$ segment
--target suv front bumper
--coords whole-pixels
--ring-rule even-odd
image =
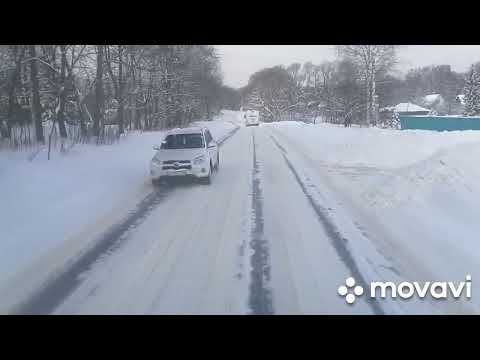
[[[157,180],[162,178],[175,177],[193,177],[200,178],[207,177],[209,173],[209,166],[207,162],[196,165],[192,164],[190,169],[163,169],[164,165],[152,163],[150,167],[150,175],[152,179]]]

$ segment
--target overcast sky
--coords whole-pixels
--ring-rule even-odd
[[[216,45],[222,60],[222,68],[225,84],[236,88],[246,85],[250,76],[255,72],[261,69],[277,65],[288,65],[294,62],[303,63],[309,61],[315,64],[334,59],[334,47],[325,45]],[[412,67],[417,67],[435,64],[450,64],[455,71],[465,71],[471,64],[480,60],[480,45],[410,45],[401,47],[399,51],[399,69],[404,71]]]

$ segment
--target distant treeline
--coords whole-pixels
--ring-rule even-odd
[[[117,137],[129,129],[153,130],[167,127],[182,126],[194,120],[209,119],[222,108],[238,108],[240,99],[238,92],[223,85],[219,58],[214,47],[202,45],[1,45],[0,50],[0,124],[1,138],[14,146],[28,142],[45,143],[51,134],[46,133],[48,129],[61,139],[66,139],[71,135],[88,142],[92,137],[100,142],[107,132],[108,126],[115,126]]]
[[[478,74],[480,70],[480,63],[474,64],[467,73],[454,72],[448,64],[411,69],[402,77],[396,71],[398,46],[370,45],[336,46],[337,60],[323,62],[317,65],[309,62],[303,64],[295,63],[287,67],[277,66],[259,71],[251,76],[248,85],[240,90],[243,106],[256,108],[261,111],[263,119],[267,121],[275,121],[285,119],[315,119],[320,118],[325,121],[348,125],[352,123],[368,125],[375,125],[379,123],[379,110],[405,102],[409,102],[432,109],[438,114],[459,114],[476,115],[480,114],[474,106],[480,107]],[[434,102],[427,102],[426,95],[439,94]],[[458,95],[464,95],[465,102],[459,100]]]

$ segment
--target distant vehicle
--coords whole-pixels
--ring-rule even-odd
[[[173,177],[190,177],[197,179],[206,184],[210,184],[213,170],[217,171],[219,167],[219,149],[218,145],[207,128],[199,127],[193,127],[189,128],[172,130],[167,133],[161,146],[153,146],[157,152],[151,161],[150,168],[150,173],[153,185],[157,185],[163,180]]]
[[[244,115],[245,123],[246,126],[259,126],[259,111],[253,110],[246,110]]]

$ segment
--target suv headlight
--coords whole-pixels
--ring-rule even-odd
[[[154,157],[152,160],[152,164],[159,165],[161,165],[161,161],[158,159]]]
[[[200,155],[198,156],[193,159],[193,163],[196,165],[198,165],[204,162],[206,159],[205,155]]]

